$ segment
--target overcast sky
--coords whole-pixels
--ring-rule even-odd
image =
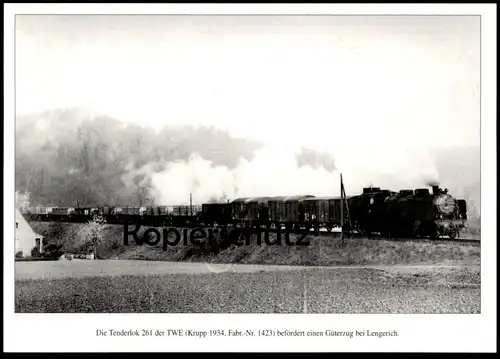
[[[479,145],[480,129],[479,85],[480,81],[480,18],[470,16],[466,17],[290,16],[18,16],[16,20],[16,86],[17,114],[63,107],[79,106],[103,112],[119,119],[157,128],[165,124],[203,124],[228,129],[232,134],[277,143],[305,144],[320,149],[335,151],[341,148],[352,149],[354,141],[367,151],[390,152],[403,147],[414,150],[418,148],[463,145]]]

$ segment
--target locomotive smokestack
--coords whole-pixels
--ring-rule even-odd
[[[432,190],[434,195],[438,194],[439,192],[439,186],[437,185],[432,185]]]

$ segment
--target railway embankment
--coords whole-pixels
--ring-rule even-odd
[[[221,233],[217,230],[194,233],[187,229],[140,228],[136,233],[132,227],[126,229],[120,225],[108,225],[97,251],[98,259],[170,261],[259,264],[301,265],[322,266],[361,265],[480,265],[480,243],[462,243],[455,241],[443,241],[435,242],[420,240],[353,238],[344,239],[310,234],[281,234],[278,238],[276,233],[261,233],[260,238],[255,234],[238,234],[234,230],[227,233]],[[77,235],[78,229],[83,224],[50,222],[30,222],[31,227],[46,238],[49,243],[62,244],[65,253],[80,253],[82,245]]]

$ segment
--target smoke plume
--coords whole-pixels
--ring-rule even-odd
[[[233,169],[223,166],[215,166],[209,161],[204,159],[198,154],[191,155],[188,161],[169,162],[164,171],[150,172],[155,201],[165,204],[174,204],[188,203],[190,192],[193,197],[193,203],[204,203],[213,198],[229,197],[233,199],[239,197],[312,195],[317,196],[340,196],[340,173],[343,173],[345,189],[348,195],[360,193],[363,187],[370,185],[396,190],[403,188],[417,188],[425,185],[426,178],[437,178],[438,174],[432,157],[419,152],[407,153],[402,156],[395,154],[389,157],[385,152],[365,159],[348,152],[338,154],[339,166],[333,167],[333,154],[322,154],[323,158],[331,158],[330,167],[319,163],[312,150],[296,149],[270,145],[268,144],[257,151],[252,159],[240,159],[238,166]],[[152,163],[140,170],[145,172],[158,166]]]
[[[308,165],[314,169],[318,169],[322,167],[327,171],[332,172],[336,169],[334,157],[330,154],[326,152],[321,152],[313,150],[309,148],[302,148],[296,156],[298,166],[300,167]]]

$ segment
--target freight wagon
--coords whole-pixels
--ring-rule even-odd
[[[222,225],[227,225],[231,223],[231,203],[210,203],[208,204],[203,204],[201,208],[200,221],[200,225],[210,227]]]
[[[278,226],[298,229],[304,225],[304,200],[315,197],[311,195],[305,195],[301,196],[293,196],[274,198],[268,201],[270,218],[271,222]]]
[[[317,231],[321,229],[325,229],[329,231],[342,225],[342,215],[344,220],[345,225],[348,221],[349,213],[344,202],[344,214],[341,213],[341,205],[342,197],[317,197],[313,198],[303,199],[304,217],[303,223],[306,229],[314,229]],[[350,196],[345,199],[348,201]]]
[[[232,218],[236,225],[243,226],[253,227],[268,226],[270,223],[268,204],[269,201],[274,199],[285,198],[283,197],[250,197],[248,198],[239,198],[231,202],[232,214]]]

